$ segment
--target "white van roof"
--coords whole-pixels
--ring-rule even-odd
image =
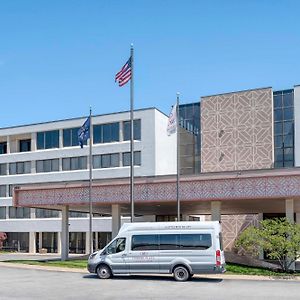
[[[220,223],[217,221],[182,221],[178,222],[150,222],[128,223],[124,223],[120,229],[118,235],[124,232],[129,231],[143,231],[160,230],[162,231],[167,230],[177,230],[181,231],[186,230],[209,229],[215,229],[220,231]]]

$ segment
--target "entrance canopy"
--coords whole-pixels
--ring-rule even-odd
[[[294,211],[300,213],[300,168],[286,169],[255,170],[236,172],[210,173],[195,175],[181,175],[179,196],[182,204],[182,214],[205,214],[211,212],[211,202],[219,200],[222,204],[222,214],[259,213],[285,213],[285,199],[294,199]],[[61,209],[61,207],[68,205],[71,210],[88,211],[88,182],[80,183],[21,186],[14,189],[13,201],[15,206]],[[156,177],[149,177],[135,178],[134,194],[136,214],[144,215],[151,214],[176,214],[176,176],[158,176]],[[92,191],[93,211],[103,214],[111,214],[111,205],[119,204],[121,208],[121,214],[129,214],[130,208],[129,178],[123,179],[111,179],[94,182]]]

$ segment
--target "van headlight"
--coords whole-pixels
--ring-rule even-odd
[[[99,252],[96,252],[92,253],[89,257],[89,259],[93,259],[97,254]]]

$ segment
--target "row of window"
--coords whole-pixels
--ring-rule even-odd
[[[126,152],[121,154],[122,161],[120,161],[120,153],[105,154],[93,156],[93,168],[96,169],[101,168],[105,168],[120,167],[121,162],[123,166],[130,166],[130,152]],[[62,169],[63,171],[87,169],[87,156],[82,156],[78,157],[62,158]],[[59,159],[49,159],[47,160],[40,160],[36,161],[36,173],[49,172],[54,172],[59,171]],[[24,174],[31,173],[31,161],[26,161],[24,162],[19,162],[9,163],[9,175]],[[139,166],[141,165],[141,151],[134,151],[134,165]],[[7,164],[0,164],[0,175],[7,175]]]
[[[211,234],[149,234],[145,235],[132,235],[131,250],[134,251],[140,251],[163,250],[204,250],[209,249],[212,245]],[[112,254],[124,251],[126,246],[126,238],[119,238],[110,244],[105,251],[109,254]]]
[[[103,143],[120,142],[120,122],[114,122],[116,123],[102,124],[93,126],[93,140],[94,144]],[[37,135],[37,149],[42,149],[59,148],[59,130],[52,130],[54,131],[38,132]],[[78,146],[78,133],[79,127],[75,128],[63,129],[63,147]],[[130,140],[131,135],[130,132],[130,121],[125,121],[122,123],[123,127],[123,141]],[[141,140],[141,120],[134,120],[134,140]]]
[[[8,217],[11,219],[19,219],[30,218],[30,208],[22,207],[9,207],[8,213]],[[36,208],[34,211],[34,217],[37,218],[58,218],[59,216],[59,211],[55,210],[48,209]],[[86,217],[89,215],[86,213],[71,211],[69,211],[69,217],[75,218]],[[0,207],[0,219],[6,219],[6,207]]]
[[[119,142],[121,140],[120,133],[120,123],[123,127],[123,135],[122,140],[126,141],[130,140],[131,135],[130,128],[130,121],[125,121],[121,123],[119,122],[106,124],[94,125],[93,128],[93,140],[94,144],[103,143]],[[53,131],[37,132],[37,149],[39,150],[44,149],[59,148],[59,130],[51,130]],[[80,127],[73,128],[63,129],[63,147],[78,146],[78,131]],[[134,133],[134,140],[141,140],[141,121],[142,120],[138,119],[133,121]],[[26,139],[24,140],[19,140],[19,152],[24,152],[31,151],[31,139]],[[7,154],[7,142],[0,142],[0,154]],[[87,144],[85,141],[85,145]]]

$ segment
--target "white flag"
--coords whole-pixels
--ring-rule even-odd
[[[176,133],[177,129],[177,105],[175,104],[172,108],[172,109],[169,116],[167,128],[167,132],[168,136],[169,136],[174,133]]]

